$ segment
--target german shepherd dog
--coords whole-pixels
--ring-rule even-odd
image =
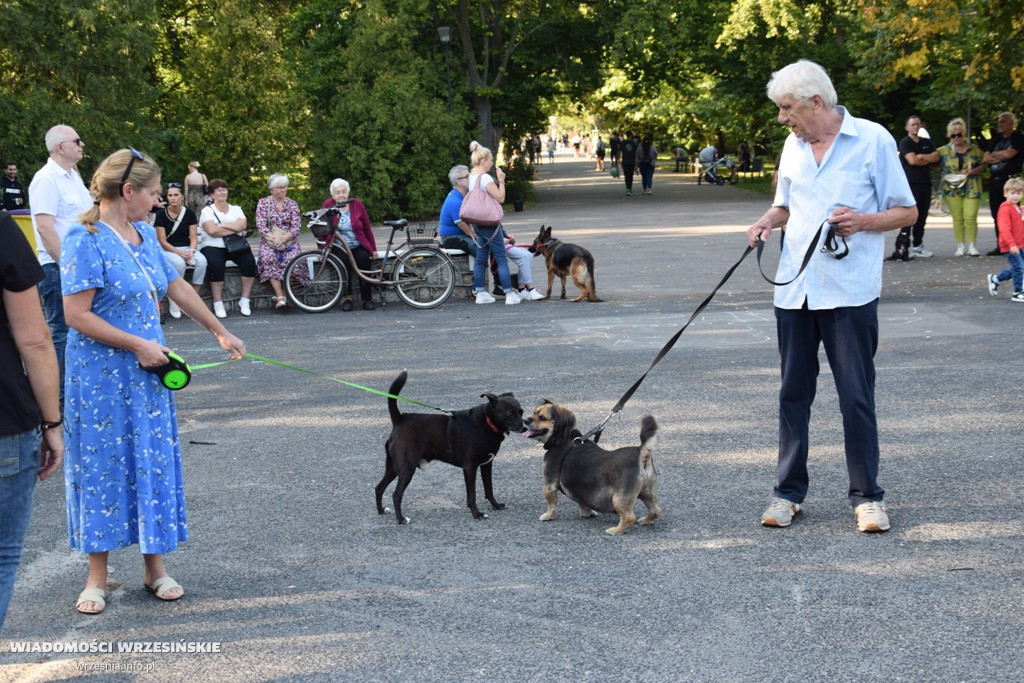
[[[568,409],[546,400],[525,420],[527,437],[543,444],[545,451],[543,469],[543,492],[548,508],[539,520],[548,521],[555,518],[557,497],[559,491],[578,504],[581,517],[593,517],[598,512],[619,514],[619,524],[605,530],[608,535],[621,535],[638,520],[633,508],[639,498],[645,505],[649,514],[638,523],[645,525],[652,524],[661,513],[658,503],[656,476],[653,459],[653,450],[657,443],[658,426],[651,415],[643,416],[640,433],[640,445],[608,451],[589,440],[579,443],[575,440],[582,435],[575,427],[575,415]]]
[[[476,476],[479,469],[486,497],[495,511],[506,507],[495,499],[492,483],[492,463],[507,433],[524,431],[522,408],[512,393],[495,394],[487,392],[480,396],[488,401],[469,410],[457,411],[450,416],[414,413],[401,414],[396,399],[389,397],[387,401],[393,429],[385,444],[386,459],[384,476],[375,488],[377,510],[382,516],[390,511],[382,505],[383,494],[392,481],[399,479],[392,496],[397,523],[405,524],[410,521],[402,512],[403,495],[417,469],[430,461],[439,460],[460,468],[464,474],[467,504],[475,519],[488,517],[478,509],[476,499]],[[404,370],[394,381],[389,390],[390,395],[398,396],[408,377]]]
[[[566,299],[566,277],[571,274],[574,284],[580,289],[580,295],[573,300],[577,302],[585,300],[593,302],[603,301],[597,297],[594,276],[594,259],[591,253],[583,247],[551,238],[551,227],[542,225],[539,234],[529,249],[536,255],[543,254],[546,263],[548,279],[547,293],[542,299],[550,299],[553,288],[553,279],[557,275],[561,282],[561,299]]]

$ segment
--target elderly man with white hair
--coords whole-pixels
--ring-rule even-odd
[[[766,92],[779,109],[778,121],[791,129],[780,158],[778,187],[772,207],[747,230],[749,245],[768,239],[775,228],[786,227],[777,280],[793,279],[809,249],[814,252],[805,270],[789,284],[776,287],[774,297],[782,375],[780,394],[778,477],[772,501],[760,519],[764,526],[786,527],[801,510],[808,487],[809,420],[816,389],[819,348],[823,343],[836,385],[843,422],[850,499],[861,532],[880,532],[891,528],[878,481],[879,450],[874,391],[875,379],[874,356],[878,340],[877,308],[881,287],[885,232],[915,223],[917,206],[899,161],[896,142],[881,125],[855,117],[837,103],[836,91],[824,68],[804,59],[774,73]],[[825,221],[848,246],[848,255],[819,253],[827,231],[817,231]]]
[[[29,189],[32,202],[31,215],[37,248],[37,254],[45,276],[39,287],[44,313],[51,333],[57,356],[60,380],[60,405],[63,406],[63,395],[65,367],[65,351],[68,329],[64,316],[60,269],[61,246],[65,235],[79,215],[92,208],[93,200],[75,166],[84,156],[84,143],[72,126],[56,125],[49,129],[44,138],[49,157],[46,163],[34,176]]]

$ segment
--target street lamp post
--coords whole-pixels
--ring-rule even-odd
[[[450,69],[450,57],[449,57],[451,37],[451,25],[446,23],[438,26],[437,29],[440,41],[445,46],[446,69],[448,88],[448,96],[449,114],[453,113],[453,104],[452,85]]]

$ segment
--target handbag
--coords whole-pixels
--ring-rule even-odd
[[[618,178],[619,176],[619,170],[618,166],[613,165],[609,170],[610,176],[613,178]]]
[[[945,174],[943,177],[943,181],[949,189],[954,190],[959,189],[965,185],[969,175],[960,173],[962,174]]]
[[[247,252],[251,253],[251,248],[247,240],[245,235],[234,233],[222,237],[223,242],[229,258],[237,254]],[[217,211],[214,208],[213,213],[218,224],[222,223]]]
[[[462,221],[469,224],[491,228],[498,226],[503,216],[503,210],[500,204],[483,189],[479,186],[479,182],[483,175],[477,177],[478,184],[475,189],[471,188],[462,203],[459,214]]]

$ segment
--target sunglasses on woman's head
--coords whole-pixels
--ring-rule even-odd
[[[133,148],[129,148],[132,156],[125,170],[120,182],[119,189],[119,193],[123,198],[123,189],[129,178],[132,169],[136,159],[141,160],[145,157],[140,152]]]
[[[182,189],[182,184],[177,182],[170,182],[166,185],[168,189]]]

